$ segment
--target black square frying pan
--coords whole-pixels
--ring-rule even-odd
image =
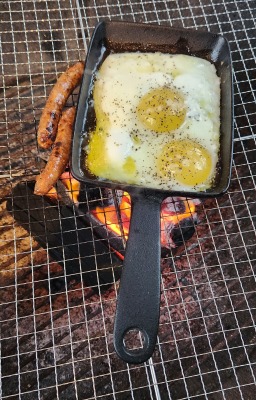
[[[86,59],[85,70],[80,92],[75,123],[72,156],[72,174],[78,180],[100,186],[122,189],[130,193],[132,200],[132,213],[129,237],[127,244],[118,297],[114,331],[114,345],[117,353],[125,361],[131,363],[141,363],[147,360],[153,354],[158,330],[160,297],[160,206],[163,199],[169,196],[200,197],[213,197],[221,195],[227,190],[230,180],[233,143],[233,97],[232,74],[230,51],[228,43],[223,36],[195,30],[180,29],[164,26],[115,21],[111,22],[103,21],[95,28]],[[221,93],[220,116],[220,142],[219,165],[217,176],[211,187],[203,192],[165,191],[104,180],[99,180],[91,176],[85,167],[83,145],[84,141],[88,135],[91,122],[90,105],[90,100],[95,73],[107,55],[111,52],[127,52],[160,52],[172,54],[185,54],[206,59],[215,65],[220,81]],[[126,343],[127,333],[134,330],[141,333],[142,341],[142,346],[136,349],[130,349]]]

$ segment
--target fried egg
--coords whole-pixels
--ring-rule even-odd
[[[106,57],[95,77],[92,93],[97,126],[89,134],[89,139],[85,147],[86,156],[85,163],[88,170],[99,179],[157,189],[184,191],[204,191],[211,186],[215,176],[219,149],[220,113],[220,81],[214,66],[206,60],[192,56],[157,53],[142,53],[137,52],[112,54]]]

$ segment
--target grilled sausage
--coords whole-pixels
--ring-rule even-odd
[[[74,65],[61,74],[53,88],[48,98],[44,109],[41,116],[38,129],[37,140],[39,146],[46,149],[51,147],[55,140],[59,119],[63,108],[69,96],[72,92],[80,83],[83,75],[84,67],[84,62],[79,62]]]
[[[37,178],[34,190],[34,193],[38,195],[45,195],[52,187],[56,183],[60,176],[64,171],[69,159],[71,151],[71,147],[73,128],[74,119],[76,110],[74,106],[64,111],[60,119],[58,126],[57,136],[47,163],[44,169],[41,173]]]

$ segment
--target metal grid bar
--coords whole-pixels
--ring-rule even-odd
[[[1,69],[0,136],[1,161],[0,166],[1,203],[0,252],[2,261],[0,269],[0,317],[1,337],[0,398],[39,399],[49,398],[66,399],[197,399],[254,398],[256,357],[255,350],[255,268],[256,264],[255,241],[256,208],[255,203],[256,144],[255,131],[255,5],[254,1],[183,0],[179,1],[87,0],[48,0],[44,2],[24,0],[1,3],[0,50]],[[53,207],[43,200],[37,207],[38,211],[42,210],[46,243],[44,250],[33,237],[34,222],[30,216],[33,211],[29,182],[34,179],[41,166],[35,160],[42,155],[36,144],[36,130],[42,108],[57,75],[79,59],[84,59],[90,36],[96,23],[102,18],[149,22],[207,30],[223,33],[229,40],[233,57],[235,101],[235,144],[231,186],[228,193],[220,198],[206,201],[198,208],[199,224],[193,237],[173,252],[167,253],[162,259],[162,287],[161,312],[158,342],[153,358],[147,363],[137,366],[127,365],[117,358],[113,348],[112,335],[116,296],[119,284],[115,277],[115,260],[110,241],[104,251],[97,251],[100,240],[96,238],[93,225],[82,227],[73,207],[66,217],[60,203]],[[89,243],[83,236],[90,232],[94,255],[84,255],[82,246],[78,246],[76,256],[70,257],[65,250],[66,220],[72,223],[69,234],[84,246]],[[14,193],[16,185],[22,183],[24,190],[20,196],[24,210],[29,214],[27,228],[22,227],[15,219],[17,197]],[[86,189],[84,204],[89,210],[94,208],[96,200],[104,203],[104,193],[99,189],[96,197],[92,189]],[[53,245],[48,234],[50,215],[55,215],[52,222],[57,221],[61,240],[60,245]],[[83,262],[93,258],[96,281],[90,285],[83,277]],[[52,258],[52,250],[59,250],[64,268]],[[70,260],[77,262],[77,271],[69,270]],[[107,281],[102,281],[102,272],[111,271]],[[101,265],[100,256],[108,257],[108,264]],[[76,93],[68,102],[75,104],[77,99]],[[12,209],[9,213],[6,209],[6,199]]]

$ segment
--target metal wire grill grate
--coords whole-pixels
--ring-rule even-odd
[[[256,9],[254,1],[204,1],[198,0],[166,1],[137,1],[53,0],[41,1],[24,0],[1,2],[0,43],[1,76],[0,129],[1,240],[0,245],[0,329],[1,375],[0,394],[1,399],[169,399],[254,399],[256,374],[255,329],[255,268],[256,264],[255,237],[256,204],[255,199],[256,144],[255,135],[255,17]],[[42,108],[56,78],[68,65],[84,58],[91,33],[100,18],[132,20],[139,22],[151,22],[223,33],[231,45],[234,73],[235,109],[235,143],[231,186],[227,194],[218,199],[208,200],[198,207],[199,223],[193,236],[174,251],[163,255],[160,328],[156,350],[150,362],[137,366],[129,366],[118,359],[113,349],[112,338],[118,276],[121,264],[109,246],[104,246],[94,233],[93,225],[84,226],[73,205],[52,204],[43,199],[34,200],[30,186],[40,168],[38,156],[43,157],[36,144],[36,131]],[[98,201],[104,202],[106,194],[101,190],[86,188],[83,200],[86,209],[92,209]],[[69,99],[69,104],[76,103],[77,95]],[[90,267],[83,271],[84,263]]]

